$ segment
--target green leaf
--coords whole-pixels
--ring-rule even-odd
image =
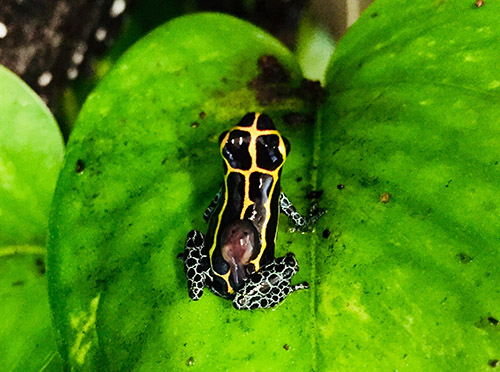
[[[62,162],[63,148],[62,139],[54,119],[44,104],[29,87],[11,72],[0,66],[0,119],[0,275],[0,313],[2,317],[2,326],[0,330],[0,364],[5,371],[53,371],[62,370],[52,331],[43,258],[49,209],[58,173]]]
[[[310,292],[295,293],[276,310],[248,312],[234,310],[231,303],[207,291],[199,302],[189,300],[182,264],[176,257],[183,249],[186,234],[193,228],[206,230],[201,214],[219,188],[223,172],[217,141],[220,133],[234,125],[249,111],[267,111],[292,142],[292,153],[287,164],[283,182],[290,197],[297,199],[301,210],[305,209],[304,197],[311,177],[312,126],[284,124],[283,116],[295,111],[294,119],[303,118],[311,110],[300,98],[301,72],[291,53],[270,36],[248,23],[221,14],[197,14],[176,19],[157,29],[130,49],[90,96],[83,108],[69,142],[65,165],[61,173],[54,199],[49,242],[49,290],[54,317],[61,337],[63,356],[75,370],[196,370],[200,371],[246,369],[265,370],[289,368],[307,371],[314,351],[310,336],[312,326]],[[296,278],[297,282],[311,277],[308,235],[288,234],[284,223],[278,242],[277,255],[293,250],[305,268]],[[270,80],[259,75],[258,60],[265,55],[277,58]]]
[[[480,9],[469,1],[402,1],[378,0],[348,33],[338,47],[327,78],[329,99],[320,114],[318,179],[331,213],[320,223],[333,233],[320,247],[323,257],[316,265],[321,283],[316,287],[319,329],[317,344],[330,346],[319,348],[318,370],[328,370],[333,363],[336,371],[491,371],[500,358],[500,273],[498,269],[500,236],[500,205],[498,196],[500,184],[500,51],[499,2],[486,1]]]

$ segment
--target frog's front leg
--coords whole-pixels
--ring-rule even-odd
[[[220,187],[220,188],[209,205],[206,209],[203,215],[204,221],[208,222],[217,206],[222,195],[222,187]]]
[[[326,210],[318,208],[317,205],[313,205],[309,211],[307,218],[303,217],[297,210],[285,194],[281,191],[279,200],[280,208],[281,212],[291,219],[297,229],[303,231],[314,226],[319,219],[326,213]]]
[[[293,253],[289,253],[284,257],[280,257],[251,275],[240,290],[236,293],[233,302],[234,308],[247,310],[261,308],[270,308],[275,306],[282,302],[290,293],[303,289],[309,288],[308,282],[304,282],[297,285],[290,285],[291,278],[298,272],[299,268],[297,261]]]
[[[185,243],[185,247],[183,255],[184,267],[188,284],[189,297],[193,300],[199,300],[203,293],[203,289],[207,283],[211,281],[209,257],[203,253],[205,242],[204,235],[200,232],[196,230],[191,230],[188,235]]]

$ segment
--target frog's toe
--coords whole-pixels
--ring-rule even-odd
[[[310,287],[308,282],[302,282],[302,283],[295,285],[291,286],[291,292],[295,292],[296,291],[305,289],[309,289]]]
[[[203,285],[202,285],[198,283],[193,283],[193,284],[189,286],[189,288],[188,293],[190,298],[194,301],[196,301],[200,299],[203,294]]]

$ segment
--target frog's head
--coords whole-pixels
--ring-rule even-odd
[[[266,173],[279,171],[285,161],[290,149],[289,141],[278,132],[269,116],[257,113],[247,113],[235,127],[228,131],[222,133],[219,139],[220,147],[224,162],[229,171],[232,169],[237,172],[245,171],[254,172],[254,171]]]

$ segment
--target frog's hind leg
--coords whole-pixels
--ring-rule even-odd
[[[298,272],[299,268],[297,261],[293,253],[288,253],[286,256],[277,258],[272,262],[253,274],[245,283],[243,287],[235,294],[233,301],[233,305],[236,309],[247,310],[262,308],[269,308],[279,305],[290,293],[309,288],[308,282],[303,282],[296,285],[291,285],[290,282],[293,276]]]
[[[210,280],[210,267],[208,257],[203,252],[205,244],[204,234],[196,230],[191,230],[188,235],[185,243],[185,247],[183,255],[184,267],[188,284],[188,289],[190,298],[195,301],[201,298],[203,293],[203,289],[207,281]]]

